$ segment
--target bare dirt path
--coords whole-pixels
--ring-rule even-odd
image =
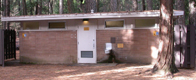
[[[21,64],[19,65],[15,65],[3,67],[0,67],[0,79],[3,80],[159,80],[157,79],[164,80],[168,80],[162,76],[155,74],[142,73],[153,67],[150,65],[141,65],[125,64],[121,64],[114,66],[96,66],[98,65],[92,66],[78,66],[58,65],[35,65],[25,64]],[[173,80],[196,80],[196,71],[194,70],[190,70],[180,69],[180,72],[174,74],[174,76]]]

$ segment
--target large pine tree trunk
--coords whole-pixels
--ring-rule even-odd
[[[59,14],[63,14],[63,0],[59,0]]]
[[[147,10],[153,10],[153,1],[151,0],[147,0]]]
[[[159,21],[160,29],[159,31],[160,33],[159,37],[160,35],[159,53],[158,57],[157,62],[154,66],[153,70],[154,72],[157,71],[161,71],[165,72],[166,75],[173,73],[178,71],[178,70],[175,65],[174,61],[173,44],[173,5],[172,7],[173,3],[173,0],[159,0],[161,1],[160,12],[160,23]]]
[[[23,8],[23,15],[27,15],[27,11],[26,4],[26,0],[22,0]]]
[[[137,0],[132,0],[132,4],[133,8],[132,6],[133,10],[133,11],[137,11],[138,9],[138,4]]]
[[[110,11],[112,12],[116,12],[117,11],[117,7],[118,5],[117,0],[110,0]]]

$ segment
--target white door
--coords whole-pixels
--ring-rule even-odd
[[[78,36],[77,34],[78,38],[78,63],[96,63],[96,57],[97,59],[96,52],[96,28],[95,26],[85,25],[81,25],[80,27],[79,25],[78,32]]]

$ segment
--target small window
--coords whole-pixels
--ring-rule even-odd
[[[39,22],[24,22],[23,25],[23,29],[26,30],[32,30],[39,29]]]
[[[65,28],[65,22],[49,22],[49,29],[61,29]]]
[[[106,21],[105,24],[106,28],[115,28],[124,27],[124,20],[116,20],[114,21]]]
[[[152,27],[155,27],[155,19],[136,19],[135,22],[135,27],[138,28]]]

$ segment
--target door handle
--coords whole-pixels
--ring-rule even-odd
[[[93,49],[95,49],[95,44],[93,42]]]
[[[95,40],[93,38],[93,49],[95,49]]]

